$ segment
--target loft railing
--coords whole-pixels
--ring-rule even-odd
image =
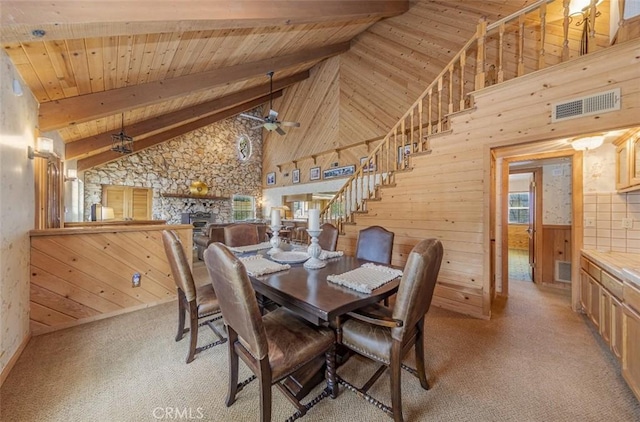
[[[434,136],[449,131],[449,115],[473,108],[471,92],[568,60],[575,55],[588,53],[588,41],[595,38],[596,19],[599,15],[596,9],[597,0],[590,0],[590,4],[577,14],[570,13],[570,0],[541,0],[490,25],[484,19],[480,21],[473,37],[468,41],[373,150],[321,212],[321,220],[335,224],[342,231],[344,223],[353,221],[353,214],[367,211],[367,202],[378,197],[380,187],[393,184],[396,172],[409,169],[409,154],[429,152],[429,139]],[[572,41],[581,49],[569,49]],[[572,22],[583,28],[571,28]]]

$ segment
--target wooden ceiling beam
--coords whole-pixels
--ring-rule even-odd
[[[44,132],[88,121],[161,102],[213,87],[264,75],[270,71],[277,71],[292,66],[310,62],[316,62],[348,51],[350,42],[337,44],[306,50],[291,54],[231,66],[214,70],[158,81],[47,102],[40,105],[39,114],[39,131]]]
[[[261,96],[268,102],[269,84],[259,86],[245,90],[201,104],[135,123],[126,127],[126,134],[134,138],[144,137],[159,131],[167,130],[175,126],[219,112],[231,107],[235,107]],[[90,154],[94,151],[102,149],[111,145],[111,134],[116,131],[109,131],[65,144],[65,160],[75,159],[86,154]],[[286,87],[309,78],[309,70],[278,80],[274,80],[273,85],[274,92]]]
[[[266,2],[258,0],[184,0],[180,1],[168,0],[105,0],[88,2],[84,0],[46,1],[36,0],[3,0],[0,21],[0,41],[5,42],[26,42],[36,40],[49,40],[87,38],[111,36],[237,28],[280,26],[361,19],[379,19],[402,14],[409,9],[409,0],[380,0],[374,1],[352,0],[345,1],[311,0],[279,0]],[[34,31],[44,31],[40,37]]]
[[[264,96],[226,110],[205,117],[197,120],[168,130],[134,142],[134,154],[148,148],[170,140],[184,134],[220,121],[256,107],[269,100],[269,96]],[[83,171],[124,157],[123,155],[113,151],[109,150],[77,161],[77,167],[78,171]],[[281,90],[273,93],[274,99],[283,95]]]

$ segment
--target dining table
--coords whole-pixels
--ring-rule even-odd
[[[329,326],[337,331],[339,337],[340,321],[348,313],[381,301],[396,293],[401,278],[396,278],[368,293],[362,293],[326,280],[328,276],[342,274],[360,267],[368,261],[345,255],[327,259],[325,267],[318,269],[306,269],[302,262],[289,264],[289,269],[260,276],[249,275],[261,308],[267,309],[275,303],[279,306],[284,306],[312,324]],[[320,356],[289,377],[284,384],[298,400],[305,397],[313,387],[324,379],[324,357]],[[273,259],[264,250],[257,253],[268,259]],[[243,254],[240,256],[248,256],[253,254]],[[342,361],[347,359],[343,356]]]

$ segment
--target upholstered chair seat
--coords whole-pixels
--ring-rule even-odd
[[[329,350],[335,341],[335,336],[332,330],[312,328],[309,323],[297,317],[294,313],[283,307],[280,307],[262,317],[267,339],[269,362],[271,368],[273,381],[277,381],[294,371],[303,364],[308,362],[318,356],[318,350]]]
[[[207,316],[220,311],[218,300],[211,284],[206,284],[196,288],[196,303],[198,315],[199,319],[200,318]]]

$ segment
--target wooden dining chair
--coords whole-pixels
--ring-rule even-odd
[[[214,322],[222,318],[218,300],[210,282],[197,288],[181,241],[175,231],[165,229],[162,233],[163,244],[177,289],[178,299],[178,330],[175,340],[180,341],[186,332],[190,331],[190,345],[186,360],[187,364],[193,361],[196,353],[226,342],[226,338],[214,327]],[[218,338],[218,340],[205,346],[197,348],[198,328],[204,325],[209,326]],[[189,314],[189,329],[185,329],[185,313]]]
[[[239,223],[226,226],[224,228],[224,244],[231,247],[238,247],[252,245],[260,243],[257,224]]]
[[[325,223],[320,226],[322,231],[318,237],[318,242],[322,249],[326,251],[336,251],[338,239],[339,232],[337,228],[333,224],[329,223]]]
[[[390,265],[391,263],[394,237],[394,233],[380,226],[372,226],[365,229],[359,230],[356,248],[356,257],[362,259],[382,264]]]
[[[238,389],[238,359],[241,358],[257,377],[260,383],[261,422],[271,421],[271,385],[276,385],[297,408],[292,420],[305,414],[309,406],[302,405],[294,396],[290,390],[280,382],[294,372],[324,353],[327,367],[327,388],[321,397],[329,395],[334,399],[337,395],[337,385],[335,381],[335,335],[331,329],[314,325],[300,318],[283,306],[263,316],[260,314],[255,293],[244,266],[240,260],[221,244],[213,243],[204,253],[205,262],[219,299],[229,338],[228,354],[229,370],[229,381],[226,405],[230,406],[234,403]]]
[[[393,417],[394,421],[403,421],[401,397],[401,367],[407,369],[419,378],[422,388],[428,390],[429,386],[425,370],[424,359],[424,318],[430,306],[442,259],[443,251],[441,242],[436,239],[428,239],[420,242],[410,252],[399,286],[396,303],[392,310],[378,305],[367,307],[365,311],[347,313],[352,318],[341,324],[338,339],[339,343],[359,354],[380,363],[380,367],[363,387],[358,388],[343,380],[338,381],[365,398]],[[370,397],[366,392],[386,370],[390,368],[392,407],[387,406]],[[402,366],[403,356],[414,346],[417,370]]]

